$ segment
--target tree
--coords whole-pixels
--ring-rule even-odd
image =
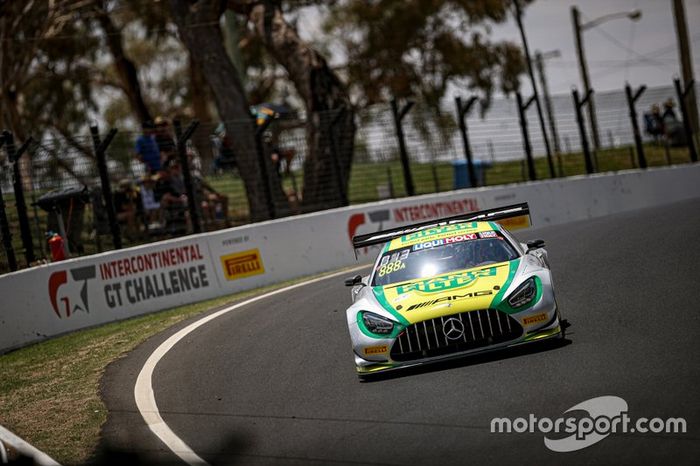
[[[36,138],[48,128],[52,128],[56,133],[69,132],[73,129],[70,122],[77,113],[83,113],[94,106],[89,84],[90,76],[87,64],[96,57],[97,40],[84,33],[84,22],[74,20],[74,13],[78,7],[71,1],[46,2],[33,0],[28,2],[0,2],[0,122],[2,127],[13,131],[16,142],[24,141],[32,133]],[[20,161],[23,178],[30,186],[32,177],[29,157],[24,156]],[[64,161],[60,161],[70,171],[70,166]],[[76,41],[74,37],[83,35],[82,40]]]
[[[252,221],[259,221],[269,218],[269,211],[266,203],[267,195],[265,191],[266,185],[270,187],[273,204],[284,214],[288,208],[281,185],[267,163],[265,172],[260,172],[258,155],[254,133],[254,122],[249,110],[248,102],[237,72],[226,52],[220,27],[219,21],[226,4],[215,0],[201,0],[194,2],[186,0],[169,0],[173,19],[177,25],[180,37],[190,52],[192,58],[201,68],[212,91],[220,117],[224,121],[227,133],[235,143],[238,169],[245,186]]]
[[[524,70],[524,61],[519,47],[511,42],[489,42],[488,37],[490,24],[506,21],[512,0],[378,0],[371,2],[360,0],[342,0],[330,11],[324,29],[338,39],[347,57],[346,73],[360,105],[364,106],[386,101],[394,97],[418,96],[427,104],[437,109],[449,85],[482,91],[483,103],[487,105],[497,85],[507,94],[518,88],[518,77]]]
[[[121,83],[121,87],[127,97],[131,107],[139,122],[153,121],[153,117],[144,99],[140,83],[138,77],[137,69],[133,61],[129,58],[124,50],[122,32],[117,26],[108,12],[104,0],[96,0],[93,5],[92,9],[97,21],[102,29],[108,48],[112,56],[114,68]]]
[[[304,164],[304,184],[302,208],[308,211],[342,206],[341,190],[347,192],[352,157],[355,130],[354,115],[345,85],[330,67],[324,57],[301,39],[293,26],[286,21],[282,11],[282,2],[277,0],[265,0],[253,3],[239,2],[248,5],[248,15],[256,33],[271,56],[284,67],[304,103],[307,112],[306,133],[308,152]],[[331,139],[330,123],[336,119],[335,132],[343,139],[334,146]],[[345,113],[336,114],[343,108]]]

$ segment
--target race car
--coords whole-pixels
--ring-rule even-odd
[[[353,302],[346,312],[357,372],[361,379],[376,373],[554,338],[564,338],[565,330],[555,299],[548,259],[543,239],[520,244],[503,225],[522,227],[530,225],[529,206],[523,203],[353,237],[353,246],[357,249],[383,244],[370,274],[365,277],[358,275],[345,281],[350,288]]]

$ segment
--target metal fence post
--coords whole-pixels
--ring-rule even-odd
[[[466,120],[466,116],[471,109],[471,108],[477,100],[477,96],[472,96],[465,105],[462,105],[462,101],[460,97],[456,97],[455,100],[460,132],[461,133],[468,170],[470,183],[470,187],[478,187],[478,180],[474,168],[472,152],[468,137],[468,134]]]
[[[194,233],[201,233],[202,229],[197,208],[197,200],[196,200],[192,174],[190,168],[186,147],[186,143],[200,123],[194,119],[183,132],[180,121],[175,119],[173,123],[177,140],[177,148],[179,160],[181,165],[186,192],[188,199],[188,205],[192,227]]]
[[[346,206],[349,205],[346,187],[344,184],[344,174],[340,162],[340,154],[337,139],[337,135],[335,129],[338,123],[346,114],[346,108],[343,106],[337,110],[337,114],[333,118],[329,126],[329,131],[332,145],[334,169],[337,183],[340,194],[342,206]]]
[[[13,135],[10,131],[4,130],[3,135],[6,152],[9,160],[13,166],[13,186],[15,197],[15,203],[18,216],[21,238],[25,253],[25,258],[28,266],[36,260],[35,257],[28,212],[24,195],[24,188],[22,182],[22,178],[19,160],[26,151],[32,140],[31,136],[26,140],[19,149],[15,148]]]
[[[403,170],[404,180],[406,192],[408,196],[415,196],[415,190],[408,157],[402,125],[402,121],[406,114],[413,106],[415,102],[409,101],[400,109],[398,107],[397,99],[392,99],[391,104],[397,138],[399,144],[400,156]]]
[[[686,84],[684,88],[683,88],[679,79],[675,77],[674,84],[679,102],[680,109],[682,114],[684,130],[692,163],[698,161],[698,156],[696,148],[687,105],[686,104],[686,99],[688,95],[694,88],[694,80],[692,80]]]
[[[578,90],[575,87],[572,91],[572,95],[574,106],[576,113],[576,117],[579,130],[586,169],[587,174],[591,174],[595,171],[591,157],[585,125],[585,123],[581,108],[585,105],[592,94],[592,90],[589,91],[583,100],[580,99]]]
[[[263,142],[263,137],[264,133],[272,122],[273,118],[266,118],[262,125],[256,125],[254,130],[255,132],[255,141],[258,158],[258,169],[259,169],[263,184],[263,191],[268,211],[269,218],[273,220],[276,216],[275,204],[272,195],[272,191],[270,182],[270,178],[267,159]]]
[[[533,181],[537,180],[537,176],[529,137],[527,120],[526,117],[525,112],[530,105],[534,102],[534,96],[529,99],[524,105],[522,96],[518,90],[516,96],[520,123],[525,151],[529,179]]]
[[[120,228],[117,217],[114,205],[114,200],[109,177],[106,159],[106,150],[117,132],[117,129],[111,129],[103,142],[100,139],[99,131],[97,125],[92,125],[90,129],[97,166],[101,184],[101,189],[108,219],[114,248],[119,249],[123,248]]]
[[[12,242],[8,218],[7,220],[6,207],[2,190],[2,183],[0,183],[0,233],[2,237],[3,246],[7,257],[9,267],[11,271],[16,271],[18,268],[16,258],[13,247]],[[5,141],[4,136],[0,136],[0,148],[4,145]]]
[[[638,123],[635,105],[637,101],[646,89],[646,85],[642,85],[634,94],[628,82],[625,87],[625,91],[629,110],[629,114],[631,121],[635,143],[640,168],[647,168],[647,162],[645,157],[643,145]]]

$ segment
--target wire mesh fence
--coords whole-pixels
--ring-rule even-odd
[[[412,107],[401,122],[408,164],[403,164],[394,115],[389,104],[377,105],[358,112],[336,110],[313,115],[308,119],[293,116],[255,122],[251,120],[199,123],[189,135],[184,123],[177,132],[173,122],[165,121],[143,131],[118,131],[105,150],[107,187],[99,176],[97,143],[90,133],[31,142],[25,155],[14,163],[4,153],[0,160],[0,181],[10,236],[0,249],[0,274],[12,270],[10,254],[14,252],[18,268],[28,267],[30,261],[51,261],[57,246],[46,241],[56,232],[64,241],[64,252],[74,257],[116,248],[117,243],[108,213],[113,207],[120,241],[125,246],[248,223],[257,219],[284,216],[339,206],[407,196],[412,183],[416,195],[467,187],[464,144],[454,108],[432,109],[419,103]],[[480,185],[520,182],[528,179],[518,112],[514,99],[495,100],[484,117],[474,110],[467,115],[465,123]],[[602,145],[594,153],[597,171],[629,169],[637,165],[629,114],[624,92],[611,92],[595,96]],[[554,119],[557,130],[555,162],[557,176],[585,173],[580,134],[570,95],[553,96]],[[650,166],[689,161],[688,148],[646,136],[646,151]],[[529,137],[535,156],[537,178],[549,177],[543,138],[533,108],[527,111]],[[640,115],[654,105],[674,97],[673,87],[648,89],[637,104]],[[16,163],[27,207],[18,210],[15,193]],[[20,231],[20,215],[27,218],[28,231]],[[110,138],[107,131],[103,129],[97,142]],[[28,243],[35,254],[27,255]]]

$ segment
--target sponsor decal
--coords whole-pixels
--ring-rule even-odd
[[[478,210],[477,200],[473,198],[466,198],[458,200],[411,205],[393,209],[394,219],[395,223],[408,222],[415,222],[447,217]]]
[[[106,304],[110,308],[120,307],[127,304],[135,304],[149,300],[188,292],[202,288],[209,287],[209,280],[205,264],[196,264],[204,260],[198,244],[192,244],[133,256],[104,263],[99,265],[101,279],[106,282],[103,287]]]
[[[519,216],[500,220],[497,222],[504,227],[509,230],[514,230],[526,228],[530,226],[530,218],[526,215]]]
[[[444,297],[433,300],[426,301],[416,304],[410,306],[406,311],[406,312],[414,310],[420,308],[424,307],[431,306],[442,303],[449,303],[453,301],[469,298],[471,298],[492,295],[494,291],[490,290],[481,290],[483,291],[469,292],[464,294],[458,295],[457,294]]]
[[[410,252],[409,249],[404,249],[404,250],[391,253],[386,255],[381,258],[379,266],[382,266],[392,262],[405,260],[409,255]]]
[[[396,286],[396,290],[398,294],[408,293],[414,291],[425,293],[443,292],[448,290],[472,285],[478,278],[485,277],[494,277],[497,273],[497,266],[475,271],[469,271],[456,274],[450,274],[433,278]]]
[[[434,236],[439,237],[437,239],[445,238],[456,235],[462,232],[473,230],[478,228],[478,222],[468,222],[466,223],[462,223],[420,230],[403,236],[400,241],[403,243],[416,243],[422,240],[427,240]]]
[[[547,320],[547,317],[545,313],[541,313],[533,316],[523,318],[523,324],[525,325],[529,325],[545,321]]]
[[[222,246],[226,247],[229,246],[234,246],[239,244],[248,242],[250,238],[249,235],[241,235],[243,236],[238,236],[225,239],[222,242]]]
[[[54,311],[59,318],[69,317],[77,311],[90,312],[89,297],[93,288],[101,289],[105,304],[112,309],[149,300],[209,287],[208,273],[198,243],[135,255],[87,266],[54,272],[49,278],[48,285],[49,300]]]
[[[96,278],[96,265],[91,265],[67,270],[53,272],[49,278],[48,285],[49,298],[54,312],[60,318],[68,318],[77,311],[90,312],[88,297],[88,282]],[[67,292],[58,292],[63,287]],[[72,287],[70,282],[78,285]]]
[[[382,346],[377,346],[365,347],[364,350],[364,354],[366,355],[370,355],[386,353],[388,351],[388,347],[385,345],[380,345]]]
[[[497,238],[498,236],[498,234],[494,231],[485,231],[478,233],[478,234],[480,238]]]
[[[413,251],[418,251],[432,248],[444,245],[467,241],[477,239],[477,235],[474,233],[469,234],[464,234],[452,236],[442,239],[438,239],[415,244],[411,247]]]
[[[258,249],[254,249],[227,255],[220,258],[223,268],[227,280],[235,280],[261,274],[265,272],[261,256]]]
[[[370,224],[374,226],[368,231],[381,231],[384,227],[384,223],[392,219],[395,224],[401,224],[441,218],[457,215],[478,210],[477,199],[471,198],[465,198],[452,201],[444,201],[411,205],[395,208],[391,210],[387,209],[382,209],[365,213],[358,213],[351,215],[348,219],[348,239],[352,241],[352,237],[356,235],[361,226]]]

